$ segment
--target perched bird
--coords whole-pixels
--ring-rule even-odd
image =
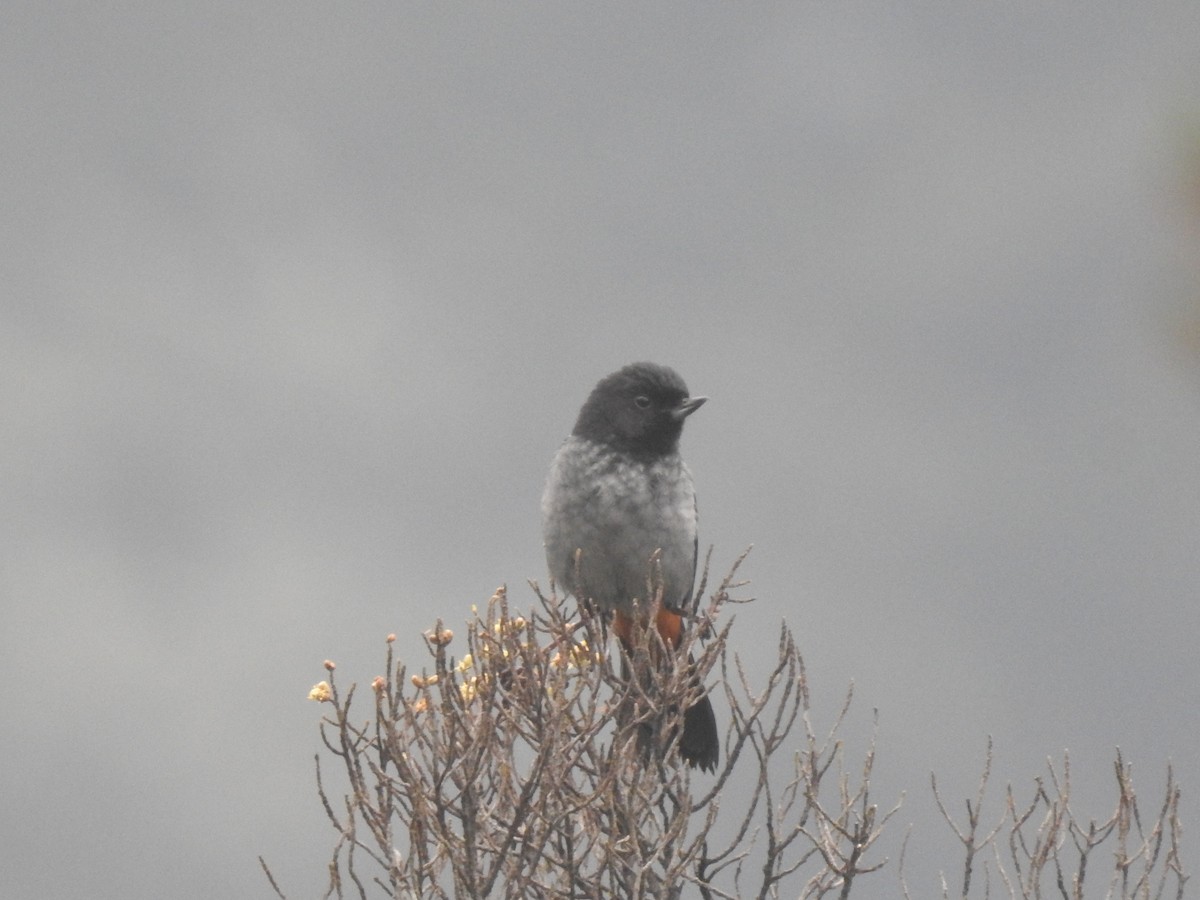
[[[690,397],[685,383],[673,369],[650,363],[635,363],[599,381],[581,408],[573,431],[554,457],[542,500],[543,532],[549,570],[556,583],[581,601],[613,615],[613,629],[628,651],[633,648],[635,620],[648,627],[651,603],[647,595],[651,577],[661,578],[663,604],[657,611],[655,624],[667,647],[678,647],[683,637],[683,612],[692,599],[697,562],[697,511],[692,477],[678,450],[684,421],[706,401],[706,397]],[[685,711],[678,750],[688,764],[712,772],[718,762],[720,741],[711,702],[706,695]]]

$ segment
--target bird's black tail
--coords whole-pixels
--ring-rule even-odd
[[[679,741],[679,751],[681,756],[689,766],[708,772],[714,771],[719,760],[720,748],[720,740],[713,706],[708,696],[704,695],[693,705],[686,710],[683,717],[683,729]]]

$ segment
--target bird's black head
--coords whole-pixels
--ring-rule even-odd
[[[685,383],[673,369],[650,363],[634,363],[602,379],[593,390],[580,411],[573,434],[636,455],[665,455],[677,449],[685,418],[705,403],[706,397],[689,397]]]

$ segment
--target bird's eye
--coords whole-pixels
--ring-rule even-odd
[[[642,394],[634,398],[634,402],[637,407],[641,409],[646,409],[650,407],[651,403],[650,399]]]

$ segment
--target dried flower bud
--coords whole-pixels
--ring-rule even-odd
[[[566,653],[556,652],[551,659],[551,664],[557,667],[564,667],[568,666],[578,669],[582,669],[599,664],[602,660],[601,653],[591,650],[585,639],[572,645]]]
[[[336,664],[331,660],[325,660],[323,665],[326,670],[331,672],[335,670]]]
[[[330,685],[326,682],[322,681],[315,685],[310,691],[307,699],[318,702],[329,702],[332,698],[332,691]]]
[[[444,646],[449,644],[452,640],[454,635],[450,629],[440,628],[426,632],[426,636],[430,642],[436,646]]]
[[[460,696],[464,702],[469,702],[474,699],[478,692],[478,678],[473,678],[460,685]]]

